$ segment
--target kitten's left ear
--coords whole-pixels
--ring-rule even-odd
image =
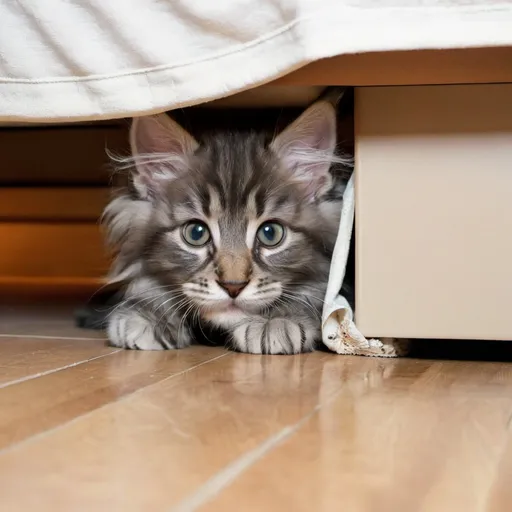
[[[291,171],[299,182],[303,183],[306,188],[307,196],[312,200],[328,190],[331,186],[332,180],[329,170],[333,160],[336,143],[336,111],[334,105],[328,101],[318,101],[311,106],[297,119],[275,138],[270,146],[281,160],[284,166]]]

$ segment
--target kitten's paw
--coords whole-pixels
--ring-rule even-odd
[[[117,312],[112,315],[108,322],[107,331],[109,341],[111,345],[123,348],[141,350],[163,350],[177,348],[166,336],[164,332],[159,332],[148,319],[135,312]]]
[[[248,322],[236,328],[233,334],[233,338],[236,348],[241,351],[256,354],[294,354],[311,351],[313,348],[315,339],[319,334],[319,330],[312,327],[309,323],[291,320],[286,318],[274,318],[266,321],[256,321]]]

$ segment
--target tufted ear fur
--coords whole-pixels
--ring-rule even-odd
[[[132,159],[135,164],[135,172],[133,176],[133,182],[137,191],[142,198],[155,197],[161,190],[163,185],[174,178],[180,173],[186,171],[188,167],[188,158],[198,147],[196,140],[183,128],[166,114],[146,116],[133,119],[130,134],[130,140],[132,155]]]
[[[321,195],[331,187],[332,178],[328,170],[335,159],[334,153],[336,145],[336,111],[334,106],[331,102],[322,100],[315,103],[310,107],[297,119],[292,123],[272,141],[271,147],[280,159],[284,166],[294,174],[295,178],[305,186],[307,195],[312,200]]]

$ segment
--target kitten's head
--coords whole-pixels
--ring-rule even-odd
[[[326,281],[339,218],[341,193],[340,182],[329,172],[332,164],[339,159],[334,154],[336,143],[336,116],[334,106],[325,100],[315,104],[286,129],[269,142],[263,134],[221,133],[205,137],[200,143],[166,114],[134,119],[131,132],[132,159],[135,165],[132,177],[136,198],[130,198],[140,211],[126,228],[145,233],[136,262],[144,273],[155,277],[188,304],[193,303],[203,318],[224,326],[236,321],[245,313],[260,313],[272,306],[300,300],[301,294],[308,293],[321,300]],[[127,236],[124,243],[131,243]]]

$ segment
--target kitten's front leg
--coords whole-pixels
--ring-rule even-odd
[[[123,348],[141,350],[160,350],[184,348],[192,344],[192,339],[188,325],[178,308],[174,307],[176,300],[173,295],[165,292],[166,288],[150,278],[137,278],[129,285],[124,295],[123,302],[115,308],[109,317],[107,325],[107,334],[111,345]]]
[[[257,317],[238,326],[233,330],[232,337],[233,347],[242,352],[257,354],[294,354],[313,351],[316,340],[320,339],[320,325],[307,318],[301,319],[282,317],[267,319]]]
[[[107,332],[110,344],[121,348],[141,350],[162,350],[183,348],[189,346],[192,340],[188,326],[178,316],[162,319],[158,319],[149,313],[123,308],[112,313],[108,321]]]

